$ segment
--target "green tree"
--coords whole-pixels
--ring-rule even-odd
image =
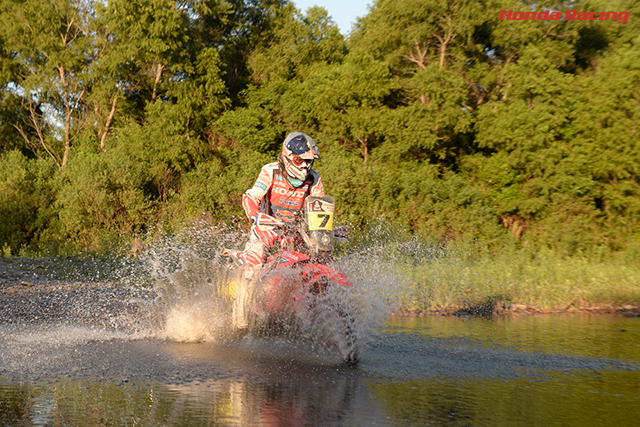
[[[85,73],[88,65],[87,57],[91,56],[89,39],[87,35],[86,22],[88,3],[73,3],[67,0],[53,0],[45,2],[7,0],[0,10],[0,21],[1,35],[18,70],[16,78],[12,82],[12,91],[19,96],[28,115],[14,125],[28,146],[39,156],[50,156],[60,168],[67,164],[72,143],[81,129],[81,105],[86,99]]]
[[[471,1],[454,1],[450,0],[443,2],[431,0],[410,1],[378,0],[373,5],[369,14],[359,20],[349,42],[352,47],[365,50],[378,59],[386,60],[400,72],[410,72],[424,69],[430,64],[436,64],[441,68],[447,68],[450,63],[466,57],[471,52],[478,50],[473,38],[478,26],[488,19],[486,6],[482,3]]]
[[[480,148],[496,152],[484,161],[478,174],[492,191],[497,213],[505,225],[514,235],[519,236],[530,227],[530,221],[543,212],[551,201],[551,193],[557,191],[563,177],[558,165],[570,152],[564,137],[570,120],[573,80],[572,76],[557,70],[549,58],[534,45],[528,45],[517,63],[506,66],[503,71],[509,86],[501,90],[502,98],[482,105],[478,113],[476,142]]]
[[[56,184],[54,173],[57,168],[53,160],[49,158],[39,159],[30,159],[15,149],[0,154],[0,219],[0,246],[8,246],[15,255],[24,247],[41,245],[47,243],[47,237],[43,235],[54,219],[55,213],[54,202],[55,198]]]
[[[640,232],[640,131],[637,126],[640,119],[640,65],[637,60],[640,53],[639,44],[640,40],[637,36],[633,42],[622,46],[602,58],[595,73],[584,78],[581,82],[575,117],[575,154],[573,158],[580,175],[590,179],[589,197],[603,219],[606,230],[606,240],[615,246],[619,240],[626,240]]]

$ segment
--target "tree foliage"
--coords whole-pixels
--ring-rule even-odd
[[[285,134],[297,130],[313,135],[323,155],[317,165],[328,191],[337,197],[340,213],[357,225],[380,217],[443,241],[473,237],[489,242],[513,240],[529,245],[545,245],[567,254],[620,250],[640,238],[640,7],[631,0],[542,1],[504,0],[376,0],[346,39],[322,7],[299,11],[287,0],[182,0],[178,1],[4,0],[0,6],[0,242],[15,251],[27,246],[70,245],[94,248],[103,237],[127,238],[160,224],[172,228],[203,214],[223,222],[242,215],[240,196],[252,183],[261,166],[277,157]],[[628,22],[565,20],[555,21],[499,20],[500,10],[533,11],[630,11]]]

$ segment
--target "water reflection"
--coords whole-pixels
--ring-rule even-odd
[[[376,383],[370,385],[372,393],[378,402],[392,418],[395,425],[420,425],[553,426],[640,426],[637,414],[640,403],[640,374],[636,372],[606,372],[596,375],[588,374],[556,375],[553,379],[541,381],[522,379],[497,381],[493,380],[457,380],[415,381]]]
[[[617,315],[595,315],[591,314],[575,315],[556,315],[524,316],[493,318],[430,317],[392,320],[388,322],[392,331],[403,333],[411,332],[430,337],[465,338],[474,340],[483,345],[492,347],[496,345],[515,348],[522,351],[547,353],[589,357],[601,357],[640,362],[640,318]]]
[[[310,425],[336,425],[354,414],[353,402],[358,394],[353,376],[341,375],[298,382],[252,381],[230,378],[219,380],[196,381],[180,384],[163,384],[155,382],[127,382],[61,379],[50,383],[31,385],[0,382],[0,425],[221,425],[301,426]]]
[[[640,407],[640,364],[625,361],[640,361],[638,347],[639,319],[603,317],[560,317],[491,320],[438,318],[394,320],[362,354],[362,363],[356,368],[347,367],[300,344],[270,340],[244,340],[216,343],[180,343],[151,339],[95,338],[103,335],[87,335],[90,339],[51,345],[31,334],[28,341],[14,329],[2,336],[0,350],[0,425],[24,426],[31,425],[228,425],[235,426],[490,425],[507,426],[550,425],[579,426],[640,425],[636,410]],[[44,355],[36,354],[37,347],[43,349]]]
[[[48,383],[35,385],[0,383],[0,424],[20,426],[35,425],[223,425],[256,426],[411,425],[552,425],[577,426],[638,425],[637,410],[640,405],[639,372],[607,373],[598,374],[560,375],[550,380],[533,382],[527,379],[505,380],[421,380],[394,382],[367,380],[360,384],[355,377],[343,376],[294,384],[271,381],[253,381],[233,379],[199,381],[183,384],[164,384],[153,382],[120,383],[109,381],[63,379]]]

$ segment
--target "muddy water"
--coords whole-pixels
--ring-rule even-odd
[[[370,340],[357,367],[349,367],[301,342],[262,338],[193,343],[181,343],[152,337],[144,332],[106,325],[66,322],[14,322],[5,317],[0,325],[0,425],[196,425],[269,426],[460,425],[548,425],[577,426],[640,425],[640,317],[567,315],[497,319],[434,317],[388,321]]]

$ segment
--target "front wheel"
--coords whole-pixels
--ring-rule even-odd
[[[352,365],[358,364],[358,356],[356,336],[355,321],[352,315],[347,311],[341,308],[338,313],[339,316],[342,320],[342,337],[344,345],[339,349],[345,363]]]
[[[340,285],[332,284],[333,285],[317,296],[311,307],[311,336],[314,343],[323,349],[338,353],[346,364],[355,365],[358,361],[357,331],[354,318],[343,300],[344,295],[341,295],[337,288],[344,288]]]

